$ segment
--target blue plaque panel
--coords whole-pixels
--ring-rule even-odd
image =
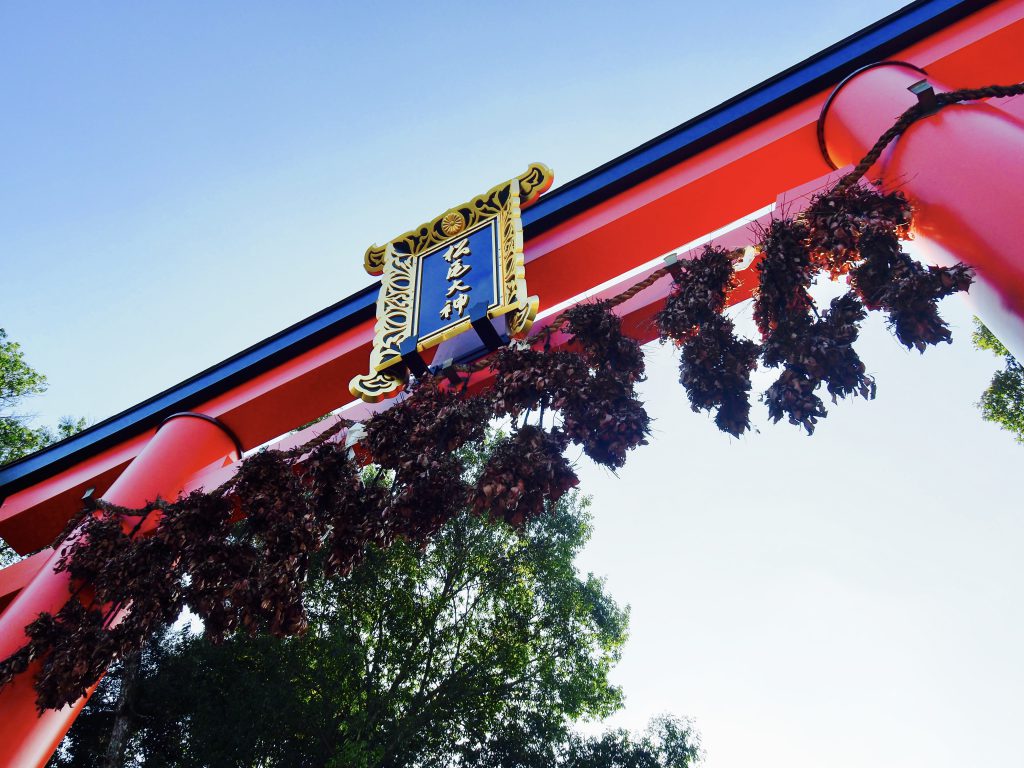
[[[414,334],[421,346],[432,346],[431,341],[438,336],[445,338],[460,325],[484,315],[486,311],[498,305],[500,297],[497,278],[499,253],[497,219],[493,218],[477,228],[467,232],[453,242],[426,254],[420,260],[417,292],[418,300],[414,324]],[[470,316],[475,307],[476,313]]]

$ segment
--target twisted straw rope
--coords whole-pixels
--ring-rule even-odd
[[[840,192],[858,182],[877,161],[887,146],[915,122],[953,104],[987,98],[1003,98],[1024,94],[1024,82],[1010,85],[996,85],[971,89],[963,89],[936,94],[934,105],[915,104],[906,110],[889,129],[882,134],[869,151],[853,169],[839,180],[834,189]],[[606,301],[607,305],[613,307],[623,303],[675,270],[685,261],[660,267],[643,280]],[[550,335],[563,326],[568,316],[568,310],[562,313],[540,333],[526,340],[531,344]],[[740,258],[743,248],[732,252],[733,260]],[[473,365],[471,370],[478,371],[487,366]]]
[[[1008,85],[996,85],[972,89],[963,89],[936,94],[934,106],[917,103],[906,110],[889,129],[882,134],[871,149],[854,168],[837,183],[836,189],[841,190],[851,186],[861,179],[879,158],[887,146],[917,120],[931,115],[945,107],[961,102],[989,98],[1001,98],[1019,95],[1024,95],[1024,83]]]

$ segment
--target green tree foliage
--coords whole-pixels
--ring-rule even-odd
[[[17,553],[0,538],[0,568],[3,568],[16,562],[20,559]]]
[[[26,363],[20,344],[10,341],[4,329],[0,327],[0,465],[7,463],[73,434],[86,427],[83,419],[76,420],[69,417],[62,418],[55,430],[47,427],[32,428],[28,424],[28,417],[16,410],[24,398],[44,392],[46,388],[46,378]]]
[[[28,425],[29,417],[16,409],[24,399],[43,392],[46,388],[46,378],[25,362],[20,344],[9,340],[5,330],[0,327],[0,466],[75,433],[87,426],[84,419],[75,420],[70,417],[63,417],[55,430],[45,427],[34,428]],[[0,539],[0,568],[16,561],[19,556]]]
[[[494,740],[473,764],[479,768],[688,768],[695,765],[702,756],[699,739],[690,722],[669,716],[661,716],[652,720],[645,734],[636,736],[623,729],[610,730],[599,736],[583,737],[573,733],[559,743],[545,745],[545,749],[536,749],[535,741],[528,732],[505,734]]]
[[[571,734],[573,720],[604,717],[621,706],[622,694],[607,678],[626,637],[628,617],[594,576],[581,576],[572,563],[590,534],[586,499],[572,493],[520,533],[466,513],[452,520],[422,552],[402,541],[383,551],[374,548],[347,579],[313,576],[309,600],[310,628],[304,635],[283,640],[240,634],[217,646],[187,631],[165,635],[145,651],[131,695],[119,707],[120,671],[107,676],[51,765],[66,768],[101,765],[117,710],[130,721],[126,764],[158,768],[185,766],[349,767],[390,766],[539,766],[648,768],[689,766],[696,757],[697,739],[686,723],[666,718],[641,739],[619,731],[588,740]]]
[[[1024,444],[1024,367],[1010,353],[1007,349],[982,322],[975,317],[975,330],[971,338],[976,347],[988,350],[1004,358],[1004,369],[995,373],[989,386],[983,393],[978,404],[984,419],[997,424],[1015,436],[1018,442]]]
[[[6,463],[38,448],[43,444],[41,435],[25,425],[25,418],[16,414],[13,410],[23,398],[43,392],[46,385],[45,377],[30,367],[25,361],[19,343],[9,341],[5,331],[0,328],[0,464]]]

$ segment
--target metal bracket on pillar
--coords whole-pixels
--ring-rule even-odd
[[[908,90],[917,97],[919,103],[925,115],[934,114],[938,109],[935,92],[933,86],[925,79],[923,79],[908,87]]]

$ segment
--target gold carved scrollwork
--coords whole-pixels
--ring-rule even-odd
[[[398,345],[411,334],[415,280],[415,259],[408,255],[398,255],[391,252],[388,260],[389,268],[384,273],[377,302],[377,317],[374,340],[370,356],[370,374],[354,377],[350,384],[351,393],[368,402],[376,402],[398,393],[407,379],[400,366],[396,368],[391,367],[402,360]]]
[[[413,335],[417,266],[420,257],[462,232],[494,218],[498,220],[499,241],[498,270],[499,302],[487,312],[491,318],[506,315],[509,336],[519,338],[527,333],[537,313],[538,299],[527,295],[523,249],[521,210],[536,201],[553,183],[553,173],[545,166],[535,162],[523,174],[500,185],[462,205],[454,207],[427,223],[402,235],[383,246],[370,246],[364,256],[364,266],[369,274],[382,276],[369,374],[354,377],[349,385],[352,394],[369,402],[375,402],[398,393],[406,381],[399,348],[403,341]]]

